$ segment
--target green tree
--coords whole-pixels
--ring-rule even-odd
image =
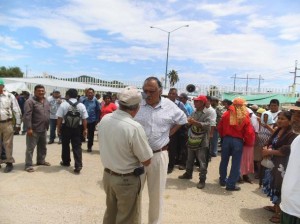
[[[7,68],[3,66],[1,66],[0,69],[0,77],[23,77],[24,73],[21,71],[19,67],[11,67]]]
[[[173,87],[179,80],[178,72],[174,70],[171,70],[168,74],[169,84],[170,82],[170,87]]]

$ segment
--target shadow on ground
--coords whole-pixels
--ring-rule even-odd
[[[242,208],[240,211],[240,217],[246,222],[252,224],[270,224],[269,219],[272,215],[273,214],[269,212],[264,210],[263,208],[250,209],[246,208]],[[263,223],[262,220],[265,220]]]

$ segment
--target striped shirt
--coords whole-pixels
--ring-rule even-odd
[[[169,143],[169,133],[171,128],[175,125],[183,125],[187,123],[187,118],[183,111],[175,104],[170,100],[166,98],[161,98],[159,104],[154,107],[147,104],[145,100],[141,100],[140,109],[134,119],[140,123],[143,127],[145,131],[148,138],[149,144],[153,151],[159,150],[160,149]]]
[[[14,95],[4,90],[2,94],[0,94],[0,121],[6,121],[4,120],[12,119],[14,114],[14,116],[16,120],[16,126],[19,127],[20,127],[21,121],[21,111],[17,101]]]

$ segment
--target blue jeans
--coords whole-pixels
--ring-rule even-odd
[[[50,126],[50,140],[54,140],[56,137],[56,127],[57,119],[50,119],[50,124],[49,122]],[[59,139],[61,140],[61,138],[59,135]]]
[[[220,179],[220,183],[226,183],[226,187],[229,188],[234,188],[239,178],[240,174],[240,167],[243,149],[243,140],[239,138],[235,138],[230,136],[225,136],[223,139],[222,145],[221,160],[219,169]],[[227,180],[226,181],[227,173],[227,169],[230,156],[232,156],[232,162],[231,167],[230,174]]]
[[[218,141],[219,135],[217,128],[216,126],[213,133],[213,136],[211,140],[210,149],[210,154],[213,156],[217,156]]]

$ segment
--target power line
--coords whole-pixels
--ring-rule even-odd
[[[247,73],[247,77],[237,77],[236,73],[234,76],[235,77],[230,77],[234,79],[234,87],[233,91],[235,91],[236,83],[236,79],[246,79],[246,93],[248,90],[248,86],[249,80],[259,80],[258,86],[258,90],[260,93],[260,88],[261,80],[264,80],[260,74],[259,77],[260,78],[250,78],[248,74]]]
[[[295,69],[292,73],[291,71],[290,73],[294,74],[294,79],[293,83],[291,87],[292,87],[292,95],[295,96],[296,90],[296,78],[299,77],[300,77],[300,76],[297,76],[297,70],[300,70],[298,67],[297,69],[297,59],[295,62]]]

